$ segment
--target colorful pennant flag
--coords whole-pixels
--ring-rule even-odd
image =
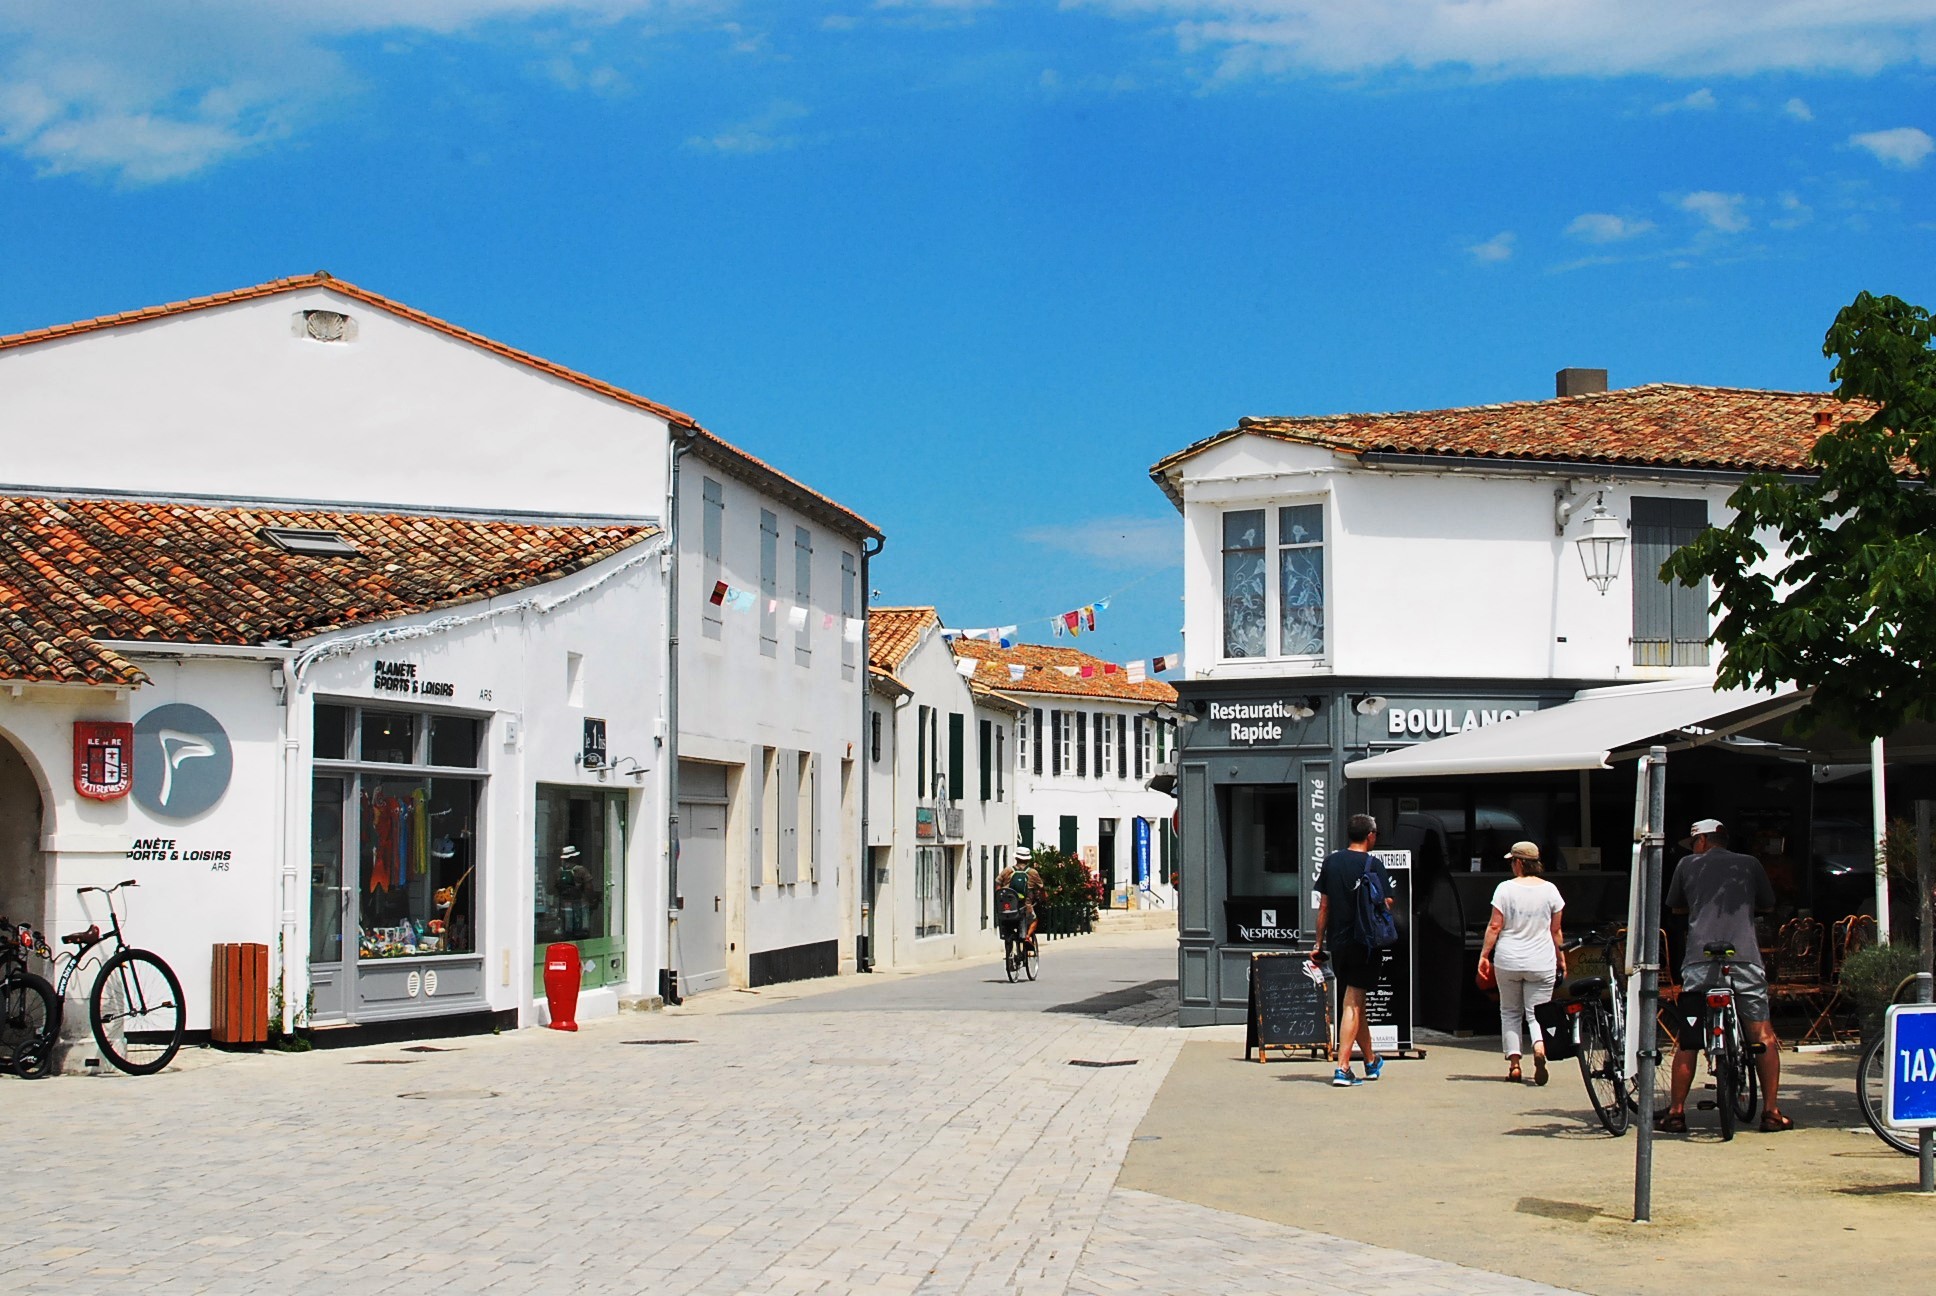
[[[846,618],[843,630],[843,638],[847,643],[858,644],[862,641],[864,627],[864,621],[859,618]]]
[[[796,632],[806,628],[808,617],[808,609],[800,606],[789,607],[787,620],[789,628]]]
[[[1131,684],[1140,684],[1146,681],[1146,664],[1143,660],[1129,662],[1125,669],[1127,682]]]
[[[1027,669],[1024,664],[1016,663],[1010,663],[1007,668],[1011,681],[1018,682],[1023,679]]]
[[[957,659],[956,666],[957,673],[965,679],[973,677],[978,669],[979,659],[968,657]]]
[[[1093,678],[1096,674],[1096,670],[1095,666],[1088,664],[1080,665],[1079,672],[1080,677],[1086,679]]]

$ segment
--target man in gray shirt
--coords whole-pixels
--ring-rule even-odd
[[[1670,1105],[1658,1122],[1666,1132],[1685,1132],[1684,1107],[1702,1047],[1702,1020],[1705,990],[1718,983],[1721,963],[1705,954],[1707,945],[1730,945],[1737,952],[1730,961],[1735,1009],[1751,1043],[1761,1047],[1755,1060],[1764,1097],[1761,1131],[1777,1132],[1793,1128],[1793,1120],[1781,1112],[1775,1099],[1780,1067],[1779,1041],[1771,1024],[1768,985],[1753,922],[1753,913],[1772,909],[1776,900],[1762,864],[1753,857],[1725,849],[1722,824],[1711,818],[1694,822],[1688,844],[1694,853],[1681,858],[1665,895],[1666,906],[1689,914],[1687,945],[1682,964],[1681,1004],[1686,1015],[1673,1060]]]

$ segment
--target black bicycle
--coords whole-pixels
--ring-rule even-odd
[[[1612,1136],[1621,1137],[1639,1111],[1639,1088],[1624,1070],[1628,1027],[1626,1000],[1627,981],[1621,949],[1626,929],[1617,928],[1571,940],[1564,947],[1569,953],[1592,944],[1600,946],[1609,976],[1576,978],[1567,982],[1564,996],[1547,1015],[1556,1019],[1548,1040],[1549,1055],[1554,1052],[1552,1034],[1559,1033],[1562,1047],[1570,1047],[1577,1059],[1590,1101],[1601,1124]],[[1650,1077],[1655,1087],[1657,1108],[1664,1109],[1668,1094],[1668,1068],[1657,1042],[1654,1056],[1640,1061],[1639,1074]]]
[[[51,953],[44,940],[30,925],[16,925],[0,916],[0,1066],[26,1078],[38,1078],[48,1073],[61,1018],[60,1001],[52,984],[27,968],[27,960],[35,955],[46,959]]]
[[[997,916],[997,926],[1003,940],[1005,972],[1009,981],[1014,983],[1020,974],[1030,981],[1036,980],[1039,970],[1039,949],[1036,940],[1026,935],[1024,910],[1017,906],[1004,908]]]
[[[1712,1104],[1719,1116],[1722,1140],[1732,1140],[1738,1124],[1752,1121],[1760,1104],[1758,1069],[1754,1063],[1761,1046],[1749,1044],[1735,1006],[1732,979],[1733,961],[1738,955],[1731,943],[1707,943],[1702,950],[1717,968],[1711,983],[1703,988],[1702,1048],[1716,1096]],[[1710,1104],[1704,1101],[1698,1105],[1706,1109]]]
[[[139,885],[135,880],[126,880],[112,887],[77,887],[77,895],[100,894],[105,899],[110,925],[106,934],[94,923],[85,931],[62,936],[60,944],[75,947],[52,957],[59,974],[52,987],[54,998],[48,1054],[59,1029],[60,1009],[74,975],[98,948],[105,947],[88,999],[90,1027],[103,1056],[118,1069],[131,1075],[149,1075],[163,1070],[178,1052],[184,1037],[185,1017],[184,998],[177,977],[165,961],[152,952],[127,945],[114,899],[116,892]],[[48,958],[46,942],[35,932],[36,952]]]

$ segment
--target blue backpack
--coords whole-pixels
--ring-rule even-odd
[[[1360,943],[1369,951],[1374,952],[1394,945],[1398,938],[1398,924],[1395,916],[1387,906],[1388,890],[1380,874],[1374,870],[1374,861],[1368,856],[1364,872],[1354,885],[1356,904],[1356,932]]]

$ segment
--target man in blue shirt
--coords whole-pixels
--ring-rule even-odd
[[[1333,969],[1343,990],[1338,1060],[1332,1085],[1345,1088],[1381,1078],[1383,1059],[1374,1055],[1369,1024],[1365,1012],[1365,993],[1375,986],[1384,958],[1383,951],[1373,947],[1358,930],[1356,886],[1368,870],[1375,871],[1384,885],[1388,910],[1392,905],[1390,879],[1382,864],[1369,854],[1376,842],[1377,826],[1371,815],[1353,815],[1347,823],[1348,848],[1330,853],[1322,863],[1316,883],[1319,899],[1312,961],[1320,961],[1329,934]],[[1366,1061],[1363,1080],[1350,1070],[1354,1043]]]

